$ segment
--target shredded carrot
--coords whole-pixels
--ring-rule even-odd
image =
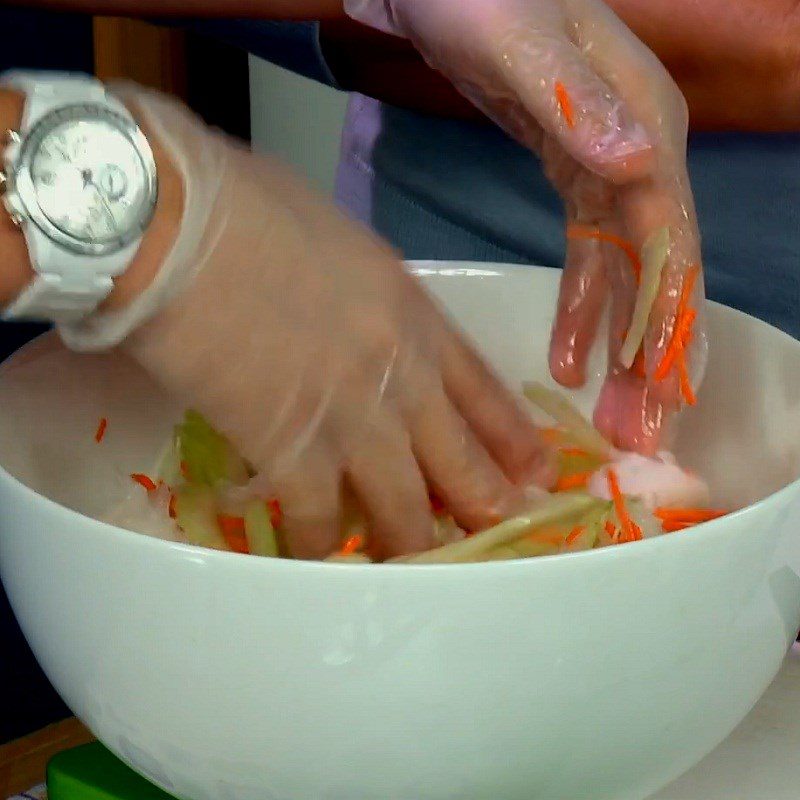
[[[577,526],[569,533],[565,540],[566,545],[569,546],[573,544],[581,535],[585,530],[585,526]]]
[[[607,475],[608,485],[616,513],[622,526],[623,537],[621,537],[623,541],[634,541],[642,539],[642,532],[638,525],[633,521],[629,514],[625,503],[625,499],[620,489],[617,475],[614,470],[608,468]]]
[[[182,460],[180,463],[180,471],[185,480],[190,481],[191,479],[187,462]]]
[[[137,483],[141,485],[146,491],[151,492],[157,490],[157,484],[150,478],[147,475],[139,473],[133,473],[130,477]]]
[[[273,529],[280,529],[282,524],[283,518],[282,509],[278,500],[273,498],[267,501],[267,506],[270,513],[270,518]]]
[[[677,320],[673,336],[662,360],[655,374],[655,379],[661,382],[680,359],[681,355],[692,340],[692,325],[697,315],[695,310],[690,309]]]
[[[727,512],[717,509],[695,508],[658,508],[652,513],[659,519],[663,521],[693,522],[695,523],[706,522],[726,515]]]
[[[359,551],[364,546],[364,537],[360,534],[356,534],[347,538],[338,554],[343,556],[351,555]]]
[[[554,89],[557,102],[568,128],[573,129],[575,126],[575,118],[573,106],[571,98],[564,84],[559,81],[555,83]]]
[[[223,536],[231,549],[235,552],[245,554],[249,554],[249,547],[246,536],[244,518],[235,516],[223,515],[218,515],[217,521]]]
[[[558,449],[560,453],[565,456],[584,457],[589,457],[590,454],[585,450],[581,448],[575,447],[562,447]]]
[[[622,237],[615,234],[602,231],[600,229],[579,225],[568,225],[566,231],[567,239],[595,239],[615,245],[625,253],[629,260],[638,285],[641,278],[642,267],[639,255],[631,242]]]
[[[681,396],[688,406],[692,406],[696,405],[697,401],[691,382],[686,365],[685,353],[682,348],[678,356],[677,361],[679,373],[680,387]]]
[[[585,487],[593,473],[591,472],[574,473],[568,476],[560,477],[555,484],[554,491],[559,492]]]
[[[662,522],[662,529],[666,532],[675,532],[687,529],[695,526],[696,523],[690,522],[684,522],[672,520]]]
[[[108,419],[104,417],[100,419],[100,420],[96,430],[95,437],[95,443],[101,443],[105,435],[108,423]]]
[[[688,271],[685,277],[676,313],[675,323],[671,339],[664,356],[656,371],[654,376],[657,381],[663,381],[669,373],[682,351],[688,344],[691,337],[691,329],[697,313],[694,309],[689,309],[688,305],[699,273],[698,265],[693,265]]]
[[[176,496],[171,493],[168,508],[168,513],[170,518],[175,519],[177,515],[176,504]]]
[[[613,523],[609,520],[605,520],[604,527],[606,533],[612,538],[617,534],[617,530]]]
[[[243,517],[221,514],[217,516],[217,521],[224,535],[230,534],[243,533],[245,529],[245,521]]]

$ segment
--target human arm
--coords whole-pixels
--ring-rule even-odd
[[[433,526],[428,491],[433,490],[465,527],[479,530],[502,516],[531,483],[546,485],[552,476],[550,458],[528,416],[383,243],[345,218],[276,161],[259,157],[200,123],[174,100],[123,84],[110,87],[134,114],[168,170],[174,164],[182,197],[175,233],[148,271],[132,266],[143,291],[118,292],[117,301],[81,322],[58,327],[67,344],[79,350],[121,346],[185,406],[198,409],[229,436],[259,473],[250,491],[279,499],[284,512],[285,545],[294,555],[320,558],[336,548],[344,488],[352,489],[369,520],[376,552],[389,556],[426,549],[432,544]],[[25,277],[24,248],[9,258],[0,250],[0,272]],[[12,125],[19,123],[19,98],[8,97],[17,117],[0,118]],[[22,232],[11,226],[8,240],[22,242]]]
[[[665,65],[687,99],[692,130],[776,132],[800,130],[800,7],[795,0],[711,0],[701,3],[691,0],[609,0],[608,4]],[[477,120],[483,118],[473,105],[427,67],[411,44],[351,21],[332,19],[321,24],[321,38],[332,69],[343,86],[399,106],[443,116]]]
[[[315,20],[340,18],[344,16],[341,0],[12,0],[8,5],[101,15],[141,17],[248,18],[300,20]]]

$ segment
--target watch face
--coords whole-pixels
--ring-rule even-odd
[[[152,153],[145,139],[134,122],[101,105],[68,106],[44,117],[31,132],[25,144],[16,178],[16,188],[30,218],[50,239],[76,252],[100,255],[118,250],[139,237],[152,216],[156,198],[156,176]]]
[[[145,167],[134,144],[116,127],[104,120],[67,121],[52,128],[41,140],[31,159],[31,175],[39,207],[51,223],[68,235],[86,241],[108,241],[121,238],[139,224],[143,212],[148,205],[149,195]]]

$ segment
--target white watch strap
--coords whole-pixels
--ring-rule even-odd
[[[5,320],[18,320],[22,319],[45,320],[61,323],[77,322],[98,307],[98,292],[103,300],[113,290],[113,281],[109,278],[99,279],[90,287],[66,286],[60,276],[51,274],[37,276],[12,304],[5,308],[2,315]]]
[[[89,103],[102,103],[129,117],[130,115],[123,105],[108,95],[103,84],[92,76],[79,73],[20,71],[9,71],[0,75],[0,86],[17,90],[27,96],[20,131],[25,134],[44,115],[54,108],[72,104]]]
[[[31,283],[0,315],[5,320],[33,319],[64,323],[76,322],[95,312],[113,289],[113,278],[124,273],[138,249],[138,242],[110,255],[103,256],[75,255],[49,241],[32,223],[25,221],[22,225],[35,275]],[[54,109],[74,104],[100,104],[132,120],[131,114],[119,100],[108,94],[104,85],[92,76],[73,73],[12,71],[0,75],[0,86],[12,88],[27,95],[20,132],[24,135],[44,116]]]

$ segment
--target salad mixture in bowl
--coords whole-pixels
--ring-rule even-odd
[[[392,560],[408,563],[452,563],[527,558],[624,544],[685,529],[724,515],[726,511],[709,507],[709,488],[699,476],[680,467],[668,451],[651,458],[615,450],[566,398],[536,382],[524,385],[526,397],[554,423],[542,431],[558,453],[559,476],[551,492],[531,489],[526,505],[514,515],[483,531],[466,531],[459,527],[436,496],[430,496],[438,546],[428,551]],[[255,473],[228,440],[195,411],[186,411],[154,471],[131,473],[128,496],[105,517],[103,521],[141,532],[212,549],[269,557],[285,555],[281,540],[282,513],[279,498],[255,496],[246,488]],[[369,528],[354,503],[345,503],[340,549],[327,559],[334,562],[369,563],[377,558],[370,545]],[[108,421],[101,419],[95,439],[101,444]]]

